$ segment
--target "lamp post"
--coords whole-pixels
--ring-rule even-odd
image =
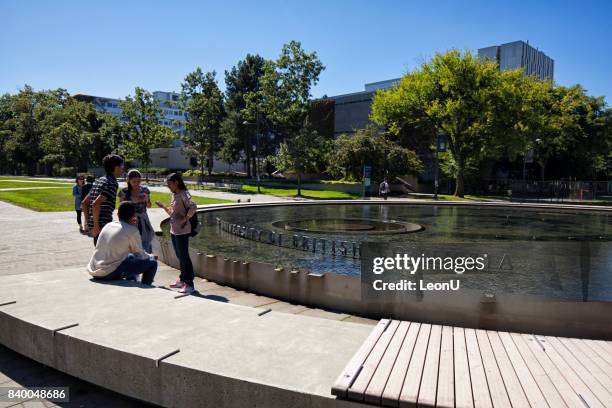
[[[434,192],[434,199],[438,201],[439,177],[439,152],[443,152],[446,151],[446,135],[442,133],[437,133],[436,131],[435,138],[436,142],[435,163],[435,169]]]
[[[249,126],[254,125],[256,126],[255,140],[255,144],[253,144],[252,148],[254,153],[255,159],[255,175],[257,179],[257,189],[258,193],[261,193],[260,186],[260,176],[258,168],[259,161],[258,163],[259,140],[259,116],[257,112],[255,124],[247,121],[243,121],[243,125]]]

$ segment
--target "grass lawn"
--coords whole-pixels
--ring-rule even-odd
[[[74,183],[67,183],[57,182],[47,181],[49,182],[43,181],[15,181],[1,180],[0,178],[0,188],[17,188],[40,187],[60,187],[71,188]]]
[[[329,190],[311,190],[301,189],[301,196],[305,198],[329,200],[334,199],[352,199],[359,198],[359,195],[339,191]],[[297,197],[297,189],[281,188],[262,186],[260,187],[261,193],[281,197]],[[257,185],[242,185],[242,192],[257,193]]]
[[[338,199],[353,199],[360,198],[359,195],[333,190],[312,190],[302,189],[302,197],[304,198],[325,200]],[[244,185],[238,190],[234,190],[226,188],[210,186],[198,186],[194,184],[188,184],[188,188],[196,190],[203,190],[229,192],[253,194],[257,194],[257,185]],[[279,188],[275,187],[261,186],[261,194],[270,195],[280,197],[297,197],[297,189],[293,188]]]
[[[23,207],[38,211],[48,212],[53,211],[70,211],[74,210],[74,203],[71,189],[60,189],[50,188],[48,189],[22,190],[14,191],[0,191],[0,201],[5,201]],[[193,196],[193,201],[200,205],[207,204],[225,203],[230,201],[226,200]],[[152,202],[158,200],[163,202],[169,204],[171,199],[171,193],[151,192],[151,198]]]

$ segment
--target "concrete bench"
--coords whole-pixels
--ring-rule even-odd
[[[382,406],[457,407],[612,407],[612,342],[608,341],[558,337],[502,332],[385,319],[380,321],[337,379],[332,388],[332,394],[340,398]]]

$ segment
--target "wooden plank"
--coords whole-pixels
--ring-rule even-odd
[[[560,342],[558,338],[550,336],[546,336],[545,338],[548,342],[549,346],[551,346],[580,379],[605,407],[612,407],[612,395],[609,390],[605,388],[593,374]]]
[[[511,398],[512,407],[517,408],[529,408],[530,404],[516,372],[501,341],[496,331],[487,331],[487,335],[506,389],[506,391]]]
[[[396,320],[392,320],[387,328],[382,334],[374,347],[364,362],[361,371],[353,383],[349,388],[347,393],[348,399],[363,401],[366,388],[373,377],[384,354],[395,332],[399,326],[399,321]]]
[[[475,329],[466,329],[464,330],[470,375],[470,379],[472,386],[474,405],[475,408],[491,408],[493,407],[488,384],[477,339]]]
[[[512,407],[500,372],[486,331],[482,330],[476,330],[476,335],[488,384],[492,402],[494,407],[506,407],[510,408]]]
[[[419,391],[425,362],[431,329],[431,324],[422,324],[419,332],[412,356],[398,402],[400,407],[415,407]]]
[[[395,363],[401,348],[403,342],[410,325],[409,322],[401,321],[384,354],[372,378],[365,391],[364,400],[369,403],[380,405],[381,403],[382,395],[388,379],[391,373],[395,368]]]
[[[571,343],[573,349],[578,349],[584,355],[590,359],[595,365],[599,367],[602,372],[607,375],[608,378],[612,379],[612,363],[603,359],[593,350],[584,343],[581,339],[572,338],[562,339],[562,340]]]
[[[532,407],[544,407],[548,406],[547,402],[538,385],[532,375],[523,358],[512,340],[508,332],[499,332],[497,334],[504,348],[508,358],[524,392],[527,399]],[[508,390],[510,395],[512,396],[512,403],[515,407],[514,395],[510,390]],[[505,383],[508,389],[508,384],[504,378]]]
[[[419,407],[424,406],[435,407],[437,390],[440,352],[442,329],[441,325],[432,325],[427,352],[417,403]]]
[[[589,346],[592,349],[602,358],[606,361],[612,361],[612,353],[608,353],[608,352],[605,347],[604,347],[597,341],[584,339],[583,342]]]
[[[499,335],[505,343],[506,336],[511,340],[522,357],[532,376],[544,396],[549,407],[554,408],[558,407],[561,408],[567,407],[567,405],[559,393],[557,389],[538,361],[521,335],[514,333],[504,333],[504,336]]]
[[[539,363],[546,374],[550,379],[568,407],[575,408],[585,408],[585,405],[561,372],[555,365],[547,353],[546,354],[544,344],[538,343],[533,335],[523,334],[517,334],[513,333],[512,336],[516,344],[519,336],[529,348]]]
[[[472,387],[470,377],[470,371],[464,329],[459,327],[453,327],[454,370],[455,404],[456,408],[472,408],[473,406]]]
[[[390,322],[388,319],[382,319],[374,328],[370,334],[336,380],[332,388],[332,394],[341,398],[347,398],[347,393],[348,389],[358,374],[361,367]]]
[[[538,347],[544,347],[544,352],[548,357],[558,372],[560,372],[563,377],[571,387],[573,391],[578,397],[586,402],[590,408],[603,408],[603,404],[598,399],[567,364],[563,359],[547,341],[543,336],[536,336],[535,337],[539,343]],[[552,367],[548,366],[549,367],[544,367],[547,372]]]
[[[413,355],[413,351],[417,342],[417,337],[420,331],[421,324],[412,322],[410,326],[403,342],[396,361],[388,380],[382,395],[382,405],[387,406],[397,407],[400,395],[406,376],[407,371]]]
[[[612,360],[612,342],[608,341],[600,340],[590,340],[601,346],[608,354]]]
[[[455,408],[454,364],[453,328],[448,326],[442,326],[442,333],[440,351],[440,357],[438,377],[438,383],[436,401],[436,407],[447,408]]]

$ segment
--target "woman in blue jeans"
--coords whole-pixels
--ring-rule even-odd
[[[170,217],[170,230],[172,243],[180,265],[180,277],[169,286],[175,288],[180,288],[179,292],[189,294],[194,293],[194,272],[192,263],[189,253],[189,241],[191,230],[190,218],[196,214],[197,206],[192,200],[181,176],[179,173],[171,173],[167,179],[167,185],[172,193],[172,199],[170,207],[166,207],[163,203],[157,201],[156,204],[167,212]]]

